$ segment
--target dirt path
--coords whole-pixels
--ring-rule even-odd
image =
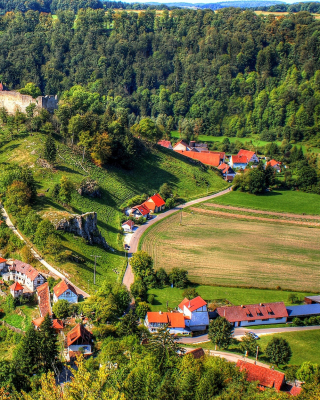
[[[251,220],[257,221],[282,223],[287,224],[301,225],[308,226],[320,227],[320,223],[303,221],[294,221],[282,219],[276,219],[260,217],[250,216],[252,215],[236,214],[226,212],[209,210],[193,207],[189,209],[200,213],[205,214],[220,216],[232,218]]]
[[[206,206],[223,209],[224,209],[247,212],[256,214],[265,215],[270,215],[275,216],[292,218],[301,219],[306,219],[319,220],[320,222],[320,216],[318,215],[306,215],[302,214],[284,213],[268,211],[265,211],[253,209],[243,208],[241,207],[229,206],[221,204],[208,203],[204,203],[205,207]]]
[[[173,209],[167,211],[157,216],[151,220],[149,220],[143,225],[138,228],[132,236],[130,242],[130,251],[128,255],[130,257],[137,251],[139,242],[141,237],[146,230],[155,223],[180,210],[195,204],[218,197],[225,194],[231,190],[228,188],[213,195],[205,196],[205,197],[190,201]],[[130,287],[134,280],[134,275],[130,264],[129,263],[123,279],[123,283],[130,291]]]

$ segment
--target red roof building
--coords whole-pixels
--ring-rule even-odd
[[[246,157],[248,163],[251,162],[258,162],[259,160],[254,151],[251,151],[242,149],[238,152],[238,156],[241,157]]]
[[[146,200],[143,204],[144,205],[146,205],[149,210],[157,213],[165,209],[165,202],[159,194],[155,194]]]
[[[273,160],[271,160],[266,163],[266,167],[270,165],[272,167],[278,171],[282,170],[281,169],[281,162],[279,162],[275,160],[271,159]]]
[[[199,347],[201,348],[197,348],[189,351],[187,349],[186,355],[190,354],[191,355],[195,358],[193,359],[199,359],[205,356],[205,352],[204,352],[203,348]]]
[[[159,145],[168,149],[173,150],[173,148],[170,141],[166,140],[161,140],[158,142],[158,146]]]
[[[62,330],[63,330],[64,327],[62,321],[61,321],[57,319],[53,319],[52,322],[52,326],[55,330],[57,333]],[[44,320],[44,317],[40,317],[32,321],[32,323],[35,327],[37,329],[41,328],[40,327],[40,326]]]
[[[184,306],[191,312],[192,312],[207,305],[207,303],[199,296],[195,298],[191,300],[190,300],[186,298],[179,304],[178,308],[183,312]]]
[[[5,263],[6,263],[7,260],[3,258],[0,257],[0,264]]]
[[[230,306],[218,307],[216,311],[220,317],[224,317],[232,324],[236,327],[241,326],[248,326],[252,325],[265,324],[286,323],[287,321],[288,313],[285,304],[282,302],[277,302],[273,303],[264,303],[249,305],[234,306]]]
[[[44,276],[38,272],[35,268],[30,265],[18,260],[14,260],[11,266],[9,266],[9,271],[6,278],[12,280],[17,281],[27,287],[30,291],[34,291],[34,290],[45,282]]]
[[[81,324],[77,324],[67,335],[67,343],[68,347],[72,345],[90,345],[92,340],[92,336],[90,332]]]
[[[16,282],[10,286],[10,290],[15,291],[20,291],[22,290],[23,292],[23,286],[18,282]]]
[[[183,151],[190,151],[190,147],[189,146],[184,140],[182,140],[178,141],[173,147],[173,150],[178,152]]]
[[[176,312],[163,312],[165,313],[159,312],[148,312],[145,321],[145,325],[151,333],[157,332],[159,328],[163,328],[168,325],[168,328],[172,334],[179,333],[190,333],[185,330],[185,319],[183,314]]]
[[[201,162],[204,164],[212,166],[217,167],[219,166],[221,161],[220,157],[220,153],[216,153],[208,151],[209,152],[184,151],[186,150],[174,150],[178,153],[183,155],[187,157]]]
[[[132,230],[135,225],[135,223],[131,220],[129,220],[127,221],[123,223],[122,222],[122,227],[124,230],[124,231],[128,232],[132,232]]]
[[[140,216],[146,217],[150,214],[150,210],[143,202],[143,204],[132,207],[132,214],[137,218],[142,217]]]
[[[39,308],[41,317],[45,317],[48,313],[50,317],[52,314],[51,304],[50,299],[50,294],[48,282],[45,282],[45,283],[38,287],[37,290]]]
[[[184,315],[186,326],[191,331],[201,331],[206,330],[209,325],[209,317],[207,307],[207,303],[199,296],[195,298],[190,300],[186,298],[180,303],[178,307],[178,311]]]
[[[277,391],[280,391],[285,384],[285,377],[284,373],[264,367],[256,365],[255,364],[240,360],[237,361],[237,367],[242,371],[246,371],[247,380],[250,382],[259,382],[259,385],[262,389],[267,388],[273,388]]]

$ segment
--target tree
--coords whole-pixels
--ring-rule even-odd
[[[112,155],[111,146],[112,143],[107,133],[102,133],[101,135],[97,134],[94,138],[93,140],[93,144],[91,148],[91,156],[95,163],[96,162],[100,166],[107,163]]]
[[[44,146],[44,158],[50,163],[54,163],[56,159],[56,155],[57,151],[54,139],[53,139],[52,135],[48,135],[46,138]]]
[[[21,209],[23,207],[29,204],[30,204],[31,198],[31,192],[30,190],[24,182],[18,181],[14,181],[8,188],[6,194],[6,203],[11,211],[11,212],[18,213]]]
[[[315,381],[320,378],[320,368],[318,364],[309,362],[304,362],[298,370],[297,369],[296,376],[298,380],[308,383],[316,382]]]
[[[150,305],[148,303],[144,302],[139,302],[137,307],[136,308],[136,313],[139,318],[144,319],[148,311],[150,311]]]
[[[62,202],[64,204],[70,204],[72,196],[72,191],[74,190],[74,186],[72,182],[65,176],[62,176],[60,183],[59,198]]]
[[[91,144],[93,139],[92,138],[89,131],[83,131],[80,133],[78,145],[79,146],[83,148],[83,160],[84,162],[85,153],[90,147]]]
[[[144,118],[140,120],[139,124],[134,125],[132,128],[135,133],[145,139],[151,141],[156,142],[162,138],[163,134],[163,133],[155,123],[149,118]]]
[[[273,363],[278,366],[280,364],[285,364],[290,360],[292,353],[290,346],[287,340],[282,338],[274,337],[271,340],[268,344],[265,350],[265,352],[271,363]]]
[[[127,336],[134,335],[138,333],[138,326],[139,324],[137,316],[133,310],[131,309],[128,314],[124,315],[122,319],[120,321],[117,332],[119,336]]]
[[[64,319],[70,316],[70,305],[68,301],[63,299],[61,300],[59,300],[55,303],[54,304],[52,308],[53,312],[58,319]]]
[[[168,276],[164,268],[160,268],[160,269],[156,271],[156,279],[158,287],[161,288],[168,284],[169,280],[168,281]]]
[[[166,201],[169,198],[171,198],[173,193],[171,187],[166,183],[165,183],[160,187],[159,192],[160,196]]]
[[[246,332],[244,336],[241,338],[240,345],[241,350],[243,353],[248,352],[248,355],[253,355],[256,353],[256,349],[257,343],[256,345],[257,340],[255,338],[250,332]]]
[[[288,297],[288,301],[292,304],[299,303],[299,299],[298,296],[294,293],[290,293]]]
[[[173,268],[171,272],[169,274],[169,282],[175,287],[181,288],[185,288],[189,282],[188,279],[188,271],[178,268]]]
[[[52,321],[48,313],[44,318],[44,320],[40,326],[40,330],[38,333],[38,353],[40,368],[41,372],[47,372],[51,370],[56,363],[59,350],[58,346],[57,335],[52,325]]]
[[[130,291],[133,297],[137,300],[144,300],[146,296],[147,292],[147,288],[145,284],[141,278],[139,277],[135,277],[135,279],[134,283],[132,283],[130,287]]]
[[[48,219],[43,219],[39,224],[36,231],[34,239],[35,244],[39,246],[42,249],[44,249],[46,245],[48,237],[51,235],[55,235],[56,233],[55,229],[53,225]]]
[[[9,313],[15,309],[15,301],[14,297],[10,294],[9,293],[5,300],[5,309],[6,313]]]
[[[21,250],[21,252],[20,253],[23,261],[28,264],[32,264],[35,260],[34,256],[29,246],[25,245]]]
[[[194,298],[199,296],[199,295],[195,288],[188,288],[184,290],[182,294],[183,298],[186,298],[190,300]]]
[[[20,89],[19,91],[21,94],[33,96],[32,97],[35,99],[40,96],[42,95],[41,91],[35,84],[31,82],[32,83],[27,83],[24,88]]]
[[[223,317],[219,317],[214,320],[211,321],[209,327],[209,339],[216,345],[220,348],[224,349],[228,348],[231,343],[232,339],[233,328],[231,324],[224,318]]]
[[[151,256],[149,256],[147,252],[143,251],[139,251],[135,253],[134,253],[130,261],[133,271],[135,275],[141,277],[142,279],[150,275],[153,275],[153,261]]]

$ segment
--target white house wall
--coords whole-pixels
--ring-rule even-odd
[[[70,303],[77,303],[78,301],[78,296],[75,294],[70,290],[67,290],[57,298],[55,294],[54,293],[53,300],[55,302],[57,302],[59,300],[66,300]]]
[[[236,325],[238,323],[235,323],[235,324],[236,328],[238,326],[245,327],[258,325],[277,324],[286,323],[287,321],[287,317],[284,317],[279,319],[273,318],[271,318],[266,321],[267,320],[257,320],[249,322],[250,321],[241,321],[239,325]]]

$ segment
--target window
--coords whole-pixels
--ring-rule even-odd
[[[247,322],[252,323],[256,321],[254,320],[251,320]]]
[[[262,319],[262,321],[269,321],[269,319]]]
[[[66,296],[70,296],[70,292],[68,291],[66,291]]]
[[[283,318],[281,317],[278,317],[274,319],[278,320],[281,320]]]
[[[37,282],[38,286],[41,282],[42,281],[38,280]]]

